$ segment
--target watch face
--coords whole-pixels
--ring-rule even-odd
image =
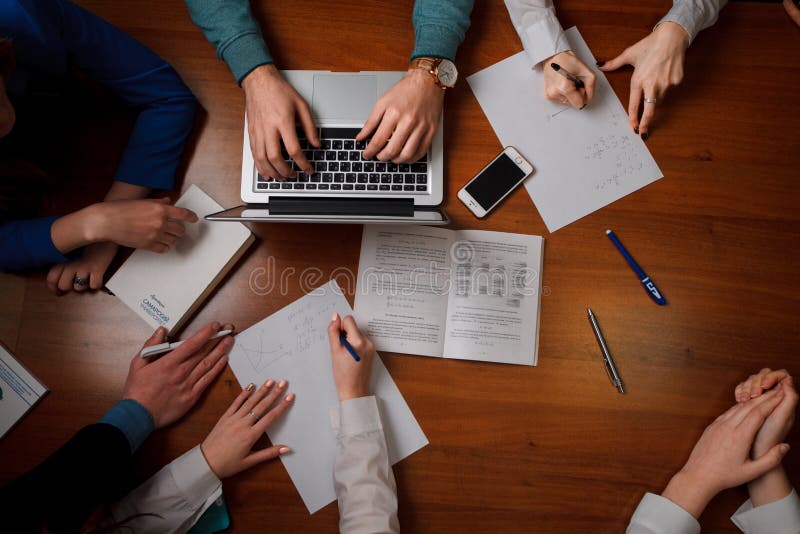
[[[444,58],[439,65],[437,74],[441,84],[447,87],[452,87],[455,85],[458,75],[458,73],[454,63]]]

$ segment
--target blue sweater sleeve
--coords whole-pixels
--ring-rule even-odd
[[[175,174],[186,139],[192,128],[195,108],[194,97],[171,66],[137,41],[112,25],[67,0],[56,0],[60,17],[60,28],[70,62],[78,67],[90,77],[109,88],[125,102],[140,111],[115,176],[116,180],[152,188],[169,189],[173,186]]]
[[[413,22],[415,33],[415,45],[411,58],[424,57],[439,57],[454,61],[458,47],[463,42],[466,32],[470,25],[470,15],[474,0],[416,0],[413,11]]]
[[[248,0],[185,0],[193,22],[201,29],[207,39],[215,48],[217,57],[225,61],[228,65],[239,85],[252,70],[261,65],[272,63],[273,60],[261,34],[257,21],[253,18]]]
[[[154,419],[147,409],[138,402],[132,399],[123,399],[111,408],[99,421],[99,423],[109,424],[119,429],[126,437],[130,446],[131,453],[135,452],[152,432],[155,428]]]
[[[0,271],[5,272],[37,267],[50,264],[65,262],[69,260],[57,250],[51,239],[51,226],[57,217],[53,216],[34,219],[20,220],[14,220],[0,223]]]

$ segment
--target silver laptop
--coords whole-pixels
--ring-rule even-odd
[[[325,71],[290,71],[281,71],[287,80],[309,103],[321,143],[319,148],[312,147],[298,128],[301,147],[317,172],[311,175],[301,172],[284,150],[284,158],[297,175],[285,181],[278,181],[262,177],[256,169],[250,147],[245,116],[241,184],[241,197],[245,205],[208,215],[205,219],[265,222],[406,223],[431,225],[448,223],[449,219],[440,207],[443,199],[443,123],[442,118],[428,153],[416,163],[402,164],[363,159],[362,152],[368,141],[357,142],[354,138],[365,122],[379,97],[404,76],[405,72],[364,72],[344,73]]]

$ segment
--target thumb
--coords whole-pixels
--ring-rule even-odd
[[[784,456],[788,453],[790,446],[788,443],[781,443],[774,446],[766,453],[760,457],[749,462],[746,466],[749,474],[747,480],[751,481],[763,475],[780,464]]]
[[[166,337],[166,330],[163,326],[159,326],[154,332],[148,340],[144,344],[142,348],[152,346],[158,344],[163,343]]]
[[[334,312],[331,321],[328,326],[328,334],[331,352],[332,355],[334,352],[340,345],[339,339],[341,330],[341,318],[337,312]]]
[[[597,64],[600,70],[606,72],[615,70],[627,64],[631,64],[631,60],[630,55],[627,48],[621,54],[614,58],[606,62],[598,61]]]

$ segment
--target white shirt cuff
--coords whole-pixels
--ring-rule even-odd
[[[175,459],[170,465],[171,475],[177,487],[185,497],[186,502],[194,503],[206,501],[209,506],[221,493],[221,482],[211,469],[206,460],[199,445]]]
[[[689,44],[691,44],[699,32],[702,28],[698,28],[698,16],[691,11],[691,7],[684,4],[678,4],[673,6],[667,14],[654,26],[653,31],[661,24],[665,22],[672,22],[678,24],[687,32],[689,39]]]
[[[639,504],[631,519],[628,532],[649,532],[691,534],[699,534],[701,529],[697,520],[690,514],[678,505],[664,497],[647,492]]]
[[[524,48],[531,62],[531,67],[536,67],[544,60],[564,51],[570,50],[570,46],[565,37],[564,32],[555,14],[551,14],[539,20],[523,29],[519,34]]]
[[[339,437],[350,437],[383,429],[375,395],[347,400],[341,402],[338,408],[332,408],[330,414],[332,427]]]
[[[754,508],[750,499],[741,505],[730,519],[742,532],[748,533],[783,534],[797,534],[800,530],[800,499],[793,489],[790,494],[782,499]]]

